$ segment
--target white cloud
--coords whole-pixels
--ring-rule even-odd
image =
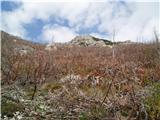
[[[151,39],[153,36],[153,27],[160,28],[159,24],[160,16],[158,10],[160,5],[155,2],[122,2],[124,3],[118,2],[106,2],[103,0],[100,2],[93,2],[93,0],[84,0],[76,2],[72,0],[68,2],[60,1],[62,2],[52,2],[41,0],[37,2],[29,2],[23,1],[21,7],[12,12],[8,12],[2,11],[2,28],[8,32],[25,37],[27,32],[24,27],[25,24],[32,23],[34,20],[39,19],[45,22],[54,19],[59,20],[58,23],[50,23],[53,24],[60,24],[58,25],[52,25],[50,26],[46,25],[43,29],[43,36],[46,41],[50,41],[51,39],[49,34],[54,33],[56,37],[55,41],[62,42],[66,41],[83,29],[84,30],[90,28],[96,27],[98,33],[93,33],[101,37],[111,38],[113,29],[116,29],[117,33],[116,36],[116,40],[121,41],[130,39],[136,41],[138,36],[142,36],[146,39]],[[65,27],[66,25],[62,26],[61,20],[66,20],[69,27]],[[110,36],[103,35],[99,33],[106,33]],[[65,41],[63,36],[67,36]],[[92,30],[90,34],[93,34]]]
[[[93,33],[89,34],[95,37],[103,39],[107,39],[108,41],[107,37],[109,36],[103,34],[95,33]]]
[[[71,29],[67,27],[56,25],[46,25],[45,27],[44,25],[43,32],[42,36],[41,36],[44,41],[52,43],[50,42],[59,42],[59,43],[63,42],[67,42],[73,39],[77,34]]]
[[[57,11],[51,7],[54,7],[52,6],[48,3],[37,3],[27,2],[23,2],[19,8],[13,11],[7,12],[9,11],[2,11],[2,24],[1,28],[6,31],[15,35],[21,36],[23,37],[27,37],[26,34],[27,31],[25,30],[24,25],[32,22],[36,19],[40,19],[44,21],[47,20],[49,20],[49,17],[55,13]]]
[[[129,18],[125,19],[127,20],[124,26],[123,25],[119,31],[118,30],[117,40],[121,40],[130,39],[136,41],[137,41],[137,37],[143,37],[144,39],[144,41],[148,41],[153,38],[153,28],[156,27],[156,29],[159,29],[159,25],[158,25],[160,21],[159,22],[160,16],[159,12],[158,14],[159,5],[156,4],[158,3],[149,3],[145,2],[147,3],[135,3],[133,8],[132,6],[132,9],[133,13],[131,14]]]
[[[1,25],[3,26],[1,26],[3,30],[7,30],[6,31],[15,35],[22,36],[22,37],[25,36],[26,31],[25,30],[23,27],[23,19],[15,19],[20,15],[19,12],[11,13],[13,12],[4,12],[6,13],[2,12],[2,24]]]

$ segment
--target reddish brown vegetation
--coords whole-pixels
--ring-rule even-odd
[[[100,47],[80,47],[76,46],[70,47],[62,47],[52,51],[36,50],[38,51],[25,55],[21,56],[16,54],[8,55],[10,56],[5,57],[8,64],[7,63],[9,71],[5,71],[7,67],[2,66],[2,70],[3,80],[8,81],[14,81],[20,77],[25,76],[25,81],[44,81],[57,80],[66,75],[71,73],[76,74],[83,76],[90,75],[88,76],[111,77],[115,76],[120,78],[117,79],[124,78],[129,78],[132,76],[136,76],[142,80],[141,83],[145,79],[149,78],[153,78],[155,80],[159,79],[160,77],[159,71],[160,67],[158,63],[158,59],[154,45],[138,44],[132,44],[130,45],[119,45],[115,47],[115,59],[112,58],[112,49],[108,48]],[[109,76],[109,72],[112,72],[113,75]]]
[[[157,50],[154,44],[130,44],[126,45],[115,45],[115,58],[112,58],[112,49],[104,47],[88,47],[68,46],[58,47],[57,50],[49,51],[45,51],[41,45],[41,47],[37,47],[35,51],[27,54],[22,55],[17,53],[7,54],[3,51],[2,58],[4,59],[2,65],[2,84],[11,84],[17,82],[24,86],[25,84],[33,85],[34,89],[31,98],[34,100],[38,85],[45,83],[53,83],[53,85],[47,85],[53,88],[47,88],[56,94],[55,89],[62,90],[64,94],[57,98],[57,102],[69,111],[69,106],[74,104],[80,106],[80,103],[76,100],[80,98],[84,100],[87,105],[89,110],[91,110],[93,113],[89,119],[95,119],[97,111],[100,113],[107,110],[108,114],[104,117],[119,118],[116,116],[118,110],[120,112],[127,111],[127,119],[135,118],[135,113],[139,112],[139,115],[136,116],[137,120],[139,117],[143,119],[142,103],[139,96],[135,95],[135,91],[140,91],[145,85],[147,87],[148,81],[155,82],[160,80],[160,66],[158,54]],[[68,75],[80,75],[77,82],[75,78],[73,82],[71,79],[66,82],[58,82],[62,79]],[[90,104],[93,100],[99,108],[94,108],[96,111],[92,111],[92,109],[95,105]],[[81,108],[86,111],[86,106]],[[102,95],[98,95],[99,90]],[[80,111],[75,114],[79,115]],[[100,110],[104,107],[103,111]],[[108,107],[111,104],[113,106]],[[81,92],[83,94],[78,94]],[[109,100],[111,103],[108,103]],[[117,111],[113,110],[118,109]],[[63,102],[62,97],[64,100]]]

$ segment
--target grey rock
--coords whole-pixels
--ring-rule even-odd
[[[106,47],[107,45],[111,45],[112,43],[113,42],[104,39],[100,39],[92,36],[90,35],[81,35],[83,36],[78,36],[74,38],[74,39],[69,42],[69,44],[82,46],[86,47],[89,46],[93,46]]]

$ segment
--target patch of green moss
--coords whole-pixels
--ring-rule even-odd
[[[2,101],[1,106],[1,112],[2,116],[7,115],[5,116],[11,117],[14,115],[12,114],[18,111],[21,112],[25,109],[24,108],[22,105],[9,100],[2,97],[2,99],[1,103]]]
[[[47,91],[51,90],[53,92],[55,90],[62,88],[62,84],[58,83],[47,83],[43,85],[42,88],[43,90]]]
[[[84,112],[80,113],[79,118],[81,120],[100,120],[106,117],[108,112],[105,108],[106,107],[104,107],[100,105],[92,105],[90,109],[86,112]]]
[[[79,120],[89,120],[89,119],[86,113],[85,112],[81,112],[79,116]]]

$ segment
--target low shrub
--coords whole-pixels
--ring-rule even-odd
[[[146,98],[145,103],[145,107],[146,107],[149,118],[153,120],[158,120],[160,117],[160,83],[154,83],[152,86],[152,87],[150,91],[151,91],[151,95],[150,96]]]

